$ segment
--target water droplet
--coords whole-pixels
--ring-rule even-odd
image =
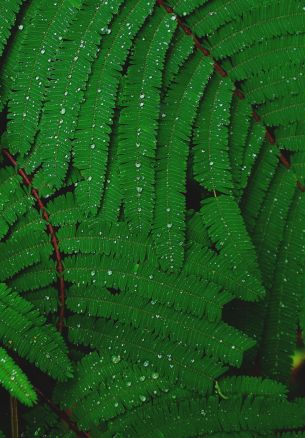
[[[62,108],[60,112],[61,114],[65,114],[66,111],[65,108]]]
[[[119,363],[121,359],[120,355],[116,356],[112,356],[112,362],[116,364],[117,363]]]
[[[138,169],[141,165],[141,163],[137,162],[136,161],[135,165]]]
[[[112,275],[112,271],[110,270],[108,270],[107,273],[108,275]]]
[[[140,395],[139,397],[142,402],[146,401],[146,397],[144,395]]]
[[[152,378],[154,379],[158,379],[159,375],[157,372],[155,372],[152,374]]]

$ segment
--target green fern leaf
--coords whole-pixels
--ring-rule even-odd
[[[87,213],[95,214],[100,204],[106,167],[107,153],[107,147],[109,143],[113,113],[120,76],[120,72],[128,54],[133,39],[141,27],[145,19],[152,9],[154,1],[132,0],[122,10],[122,12],[113,23],[112,34],[106,37],[96,60],[92,67],[92,74],[88,86],[85,102],[81,109],[76,140],[73,146],[74,152],[74,163],[80,170],[84,179],[78,185],[76,193],[78,202]],[[116,0],[116,5],[123,2]],[[126,34],[126,27],[129,28]]]
[[[69,338],[73,343],[78,343],[105,351],[108,349],[115,357],[119,357],[136,364],[141,363],[147,365],[152,371],[155,369],[171,383],[178,383],[189,389],[195,390],[203,394],[212,390],[214,384],[214,380],[225,372],[226,368],[214,359],[192,350],[179,343],[166,343],[146,329],[138,329],[103,319],[89,319],[83,316],[74,316],[68,319],[69,334]],[[120,331],[120,338],[117,337],[117,331]]]
[[[11,358],[3,348],[0,348],[0,382],[4,388],[8,390],[12,396],[17,398],[20,402],[28,406],[32,406],[37,400],[36,394],[32,386],[26,376],[20,368]]]
[[[76,9],[73,9],[69,0],[62,0],[58,3],[46,1],[41,1],[36,11],[36,15],[28,25],[26,35],[22,42],[20,50],[30,52],[31,56],[20,58],[16,70],[16,76],[14,82],[14,86],[9,103],[9,113],[14,114],[8,124],[7,131],[7,140],[10,150],[14,154],[19,153],[24,156],[29,150],[34,139],[41,110],[47,87],[49,83],[50,69],[50,64],[55,58],[62,40],[66,33],[70,23],[76,13]]]
[[[53,78],[46,97],[47,100],[39,126],[39,134],[37,140],[43,166],[43,171],[39,171],[34,179],[34,183],[42,193],[47,194],[54,188],[59,188],[66,174],[71,146],[71,141],[75,128],[75,120],[78,116],[81,102],[91,68],[91,62],[97,56],[98,46],[108,24],[123,0],[115,0],[110,3],[106,1],[100,2],[85,2],[86,7],[81,9],[68,31],[55,61],[51,79]]]
[[[237,272],[241,270],[245,276],[254,275],[259,281],[260,277],[255,250],[246,228],[238,206],[232,197],[224,195],[221,196],[208,198],[203,201],[200,213],[204,222],[208,227],[208,231],[211,238],[215,243],[218,250],[231,262],[233,271]]]
[[[160,123],[159,142],[157,153],[156,194],[155,212],[153,230],[158,254],[163,270],[179,270],[183,262],[183,246],[185,230],[184,220],[185,208],[185,202],[183,194],[185,187],[186,164],[188,156],[187,142],[190,138],[191,130],[199,100],[202,95],[205,86],[211,74],[212,68],[211,62],[204,60],[200,54],[195,54],[187,69],[183,69],[177,79],[178,85],[170,90],[161,113],[165,114]],[[179,179],[175,178],[178,173],[180,175]],[[137,189],[141,192],[142,186]]]
[[[217,191],[225,193],[230,193],[233,187],[228,151],[228,135],[229,113],[233,90],[233,85],[230,81],[214,76],[209,85],[202,101],[199,114],[198,113],[197,128],[194,134],[194,176],[197,181],[209,191]]]
[[[14,23],[16,18],[16,14],[17,14],[22,4],[23,0],[2,0],[0,7],[0,15],[2,18],[2,22],[0,30],[0,55],[1,55],[8,39],[10,34],[11,28]]]
[[[142,327],[150,331],[158,333],[160,337],[164,339],[169,336],[172,342],[182,342],[194,349],[206,352],[206,354],[214,355],[216,359],[239,366],[241,362],[242,352],[252,347],[254,343],[252,340],[236,330],[222,322],[210,322],[206,320],[200,320],[188,315],[184,315],[173,310],[143,298],[137,297],[137,303],[132,295],[120,294],[119,297],[113,296],[106,291],[95,294],[91,297],[84,296],[80,292],[75,295],[75,289],[71,293],[67,302],[68,307],[75,312],[82,313],[87,312],[92,316],[101,316],[105,318],[112,318],[126,324],[132,324],[135,328]]]
[[[131,65],[128,69],[120,102],[122,106],[119,122],[119,138],[118,151],[120,171],[120,179],[123,195],[125,217],[132,230],[149,233],[153,217],[151,206],[154,202],[155,166],[157,135],[157,130],[160,108],[160,91],[165,57],[168,46],[176,27],[176,23],[163,10],[159,8],[144,31],[140,33],[134,45],[133,55],[130,60]]]
[[[0,305],[2,317],[0,323],[0,331],[3,343],[7,346],[15,351],[22,357],[26,358],[51,376],[59,380],[64,380],[71,376],[71,369],[67,353],[66,347],[61,337],[52,326],[45,325],[45,320],[32,306],[32,305],[2,284],[0,288]]]

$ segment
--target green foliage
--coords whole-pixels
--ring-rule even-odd
[[[304,398],[296,399],[294,393],[298,371],[292,371],[297,329],[305,330],[304,265],[305,261],[304,206],[305,187],[304,120],[304,36],[305,8],[300,0],[230,0],[158,0],[3,0],[0,5],[0,109],[1,143],[0,178],[0,384],[25,406],[20,412],[23,436],[77,437],[89,432],[91,437],[154,438],[304,436]]]
[[[0,350],[0,381],[3,386],[15,397],[19,400],[26,405],[30,406],[37,401],[37,396],[26,376],[20,368],[11,358],[2,347]]]

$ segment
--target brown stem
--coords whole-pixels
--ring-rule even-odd
[[[58,274],[60,307],[59,312],[59,318],[57,326],[58,331],[62,332],[64,325],[65,303],[65,285],[63,275],[63,267],[61,255],[58,246],[58,242],[54,228],[50,222],[48,214],[42,201],[38,193],[37,189],[31,188],[31,194],[35,199],[40,210],[41,210],[43,218],[44,218],[47,224],[48,231],[51,237],[51,242],[53,246],[57,263],[56,268]],[[18,168],[18,173],[22,178],[24,183],[27,187],[31,186],[31,179],[22,168]],[[17,162],[7,149],[3,149],[2,152],[3,154],[16,169],[17,167]]]
[[[67,413],[63,411],[44,394],[39,388],[35,387],[35,390],[44,401],[52,410],[52,411],[56,413],[61,420],[66,423],[73,432],[75,432],[78,438],[90,438],[90,437],[89,433],[80,431],[77,426],[76,422],[73,421]]]
[[[11,428],[11,437],[14,438],[19,438],[19,428],[18,409],[18,402],[16,398],[12,396],[10,396],[10,408]]]

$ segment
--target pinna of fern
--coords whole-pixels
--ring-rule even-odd
[[[98,0],[22,1],[6,0],[0,5],[0,18],[6,16],[0,31],[1,70],[1,106],[4,123],[1,148],[3,152],[0,173],[0,268],[2,319],[0,382],[12,395],[29,406],[37,402],[34,385],[40,402],[23,416],[27,436],[106,436],[156,437],[230,436],[299,436],[304,425],[304,401],[286,399],[297,324],[304,328],[303,271],[303,243],[304,182],[302,140],[304,133],[302,75],[305,13],[300,0],[267,0],[262,5],[252,0],[235,0],[224,5],[223,0],[117,1]],[[28,360],[54,379],[49,400],[31,380],[18,356]],[[260,377],[249,377],[258,361]],[[190,183],[200,192],[195,204]],[[51,324],[61,329],[59,334]]]

